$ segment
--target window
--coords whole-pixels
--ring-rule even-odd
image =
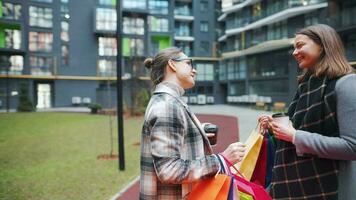
[[[207,12],[208,10],[208,2],[206,1],[201,1],[200,10],[202,12]]]
[[[32,75],[52,75],[53,61],[54,60],[50,57],[40,56],[30,56],[30,60],[31,72]]]
[[[127,34],[131,34],[142,35],[144,34],[144,20],[142,18],[138,18],[124,17],[123,20],[123,33]]]
[[[103,37],[99,37],[99,42],[98,47],[99,45],[99,51],[98,49],[99,56],[116,56],[117,54],[117,49],[116,38]]]
[[[47,3],[52,3],[52,0],[31,0],[33,1]]]
[[[1,55],[0,58],[0,74],[22,74],[24,62],[24,60],[23,56],[15,55],[7,56],[9,55]],[[8,69],[8,73],[7,71]]]
[[[209,45],[210,46],[209,42],[203,41],[201,41],[200,44],[200,51],[204,53],[209,53],[210,51]]]
[[[149,0],[149,12],[153,14],[168,14],[169,3],[168,0]]]
[[[52,13],[52,9],[50,8],[40,7],[30,6],[29,9],[29,25],[31,26],[35,26],[47,28],[51,28],[53,26],[52,19],[53,18]]]
[[[69,42],[69,32],[68,34],[69,28],[69,23],[66,21],[61,21],[61,41],[64,42]]]
[[[142,56],[144,53],[144,43],[142,39],[128,38],[123,38],[123,55],[126,56],[131,56],[135,55],[138,56]]]
[[[116,60],[99,59],[98,64],[98,76],[110,77],[111,76],[116,76]]]
[[[189,23],[185,22],[178,22],[180,23],[176,23],[176,32],[175,30],[176,36],[189,36],[191,35],[190,30],[190,28]]]
[[[234,46],[233,50],[241,50],[241,40],[240,36],[236,37],[235,38],[234,42]]]
[[[287,94],[289,89],[289,85],[288,80],[277,80],[279,81],[273,80],[265,80],[267,81],[262,81],[250,82],[249,87],[249,93],[252,94],[262,95],[281,94]]]
[[[51,52],[52,50],[53,37],[52,33],[38,32],[29,32],[29,50],[32,51],[38,51]]]
[[[61,62],[62,66],[68,66],[69,64],[69,49],[68,44],[62,44],[61,47]]]
[[[97,8],[96,11],[96,30],[109,31],[116,31],[116,18],[117,18],[115,9],[103,8]]]
[[[99,5],[103,5],[114,6],[116,5],[116,0],[98,0]]]
[[[168,19],[164,18],[160,18],[152,16],[149,16],[148,20],[149,22],[150,27],[150,31],[155,32],[168,32],[169,30],[169,23]]]
[[[268,24],[267,31],[267,39],[270,40],[275,40],[279,39],[288,38],[287,22],[285,21],[281,21],[283,22],[279,22],[269,25]]]
[[[175,6],[174,10],[174,14],[177,15],[190,16],[192,15],[190,6],[187,4],[181,4],[177,3]]]
[[[203,32],[208,32],[209,27],[208,22],[204,21],[203,20],[200,24],[200,31]]]
[[[21,49],[21,31],[19,30],[7,28],[6,25],[2,27],[1,23],[0,25],[0,48],[19,49]],[[1,37],[2,36],[4,37]]]
[[[252,17],[253,19],[251,20],[255,21],[259,19],[262,15],[261,3],[256,3],[258,4],[254,4],[252,7]]]
[[[245,93],[245,83],[230,83],[228,89],[228,94],[232,96],[237,96],[246,94]]]
[[[234,74],[235,76],[235,71],[234,73],[235,69],[234,62],[233,60],[229,60],[227,63],[227,78],[228,80],[232,80],[235,79]]]
[[[7,19],[17,20],[21,19],[22,15],[21,14],[21,9],[22,9],[21,5],[17,4],[15,4],[7,2],[1,2],[0,0],[0,10],[2,10],[2,15],[0,15],[0,18]]]
[[[178,42],[177,41],[176,46],[182,49],[184,53],[188,56],[191,56],[192,55],[192,51],[191,44],[188,42]]]
[[[206,64],[198,63],[200,64],[196,64],[197,70],[197,75],[196,80],[199,81],[213,81],[214,79],[214,65],[212,64]]]
[[[130,9],[145,9],[147,8],[146,1],[147,0],[123,0],[123,8]]]
[[[226,80],[226,62],[224,61],[222,61],[219,66],[219,80],[222,81]]]

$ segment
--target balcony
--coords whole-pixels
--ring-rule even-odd
[[[191,8],[187,5],[183,5],[185,6],[177,6],[174,11],[174,16],[175,20],[186,21],[193,21],[194,19],[194,17],[192,13]]]
[[[238,11],[248,6],[258,2],[262,0],[244,0],[246,1],[241,0],[239,1],[234,5],[233,2],[227,4],[223,4],[222,7],[222,12],[226,13],[226,14]]]
[[[318,9],[327,7],[328,3],[324,0],[312,0],[300,1],[290,0],[290,1],[272,4],[267,6],[267,8],[262,9],[261,14],[253,17],[244,17],[240,19],[233,19],[233,21],[226,21],[227,26],[226,35],[232,35],[237,34],[248,30],[258,28],[263,26],[281,21],[299,15],[311,12]]]

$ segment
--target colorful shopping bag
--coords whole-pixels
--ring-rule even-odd
[[[188,200],[227,200],[230,190],[232,177],[226,175],[220,174],[217,175],[217,176],[202,180],[196,183],[193,188],[190,194],[189,195]]]
[[[236,167],[227,159],[222,155],[221,155],[225,160],[226,164],[230,167],[234,169],[236,173],[232,173],[232,171],[228,172],[230,176],[233,176],[235,181],[237,182],[238,189],[239,191],[247,194],[252,196],[254,200],[272,200],[272,199],[264,188],[264,187],[261,186],[246,180]]]
[[[272,170],[274,165],[275,149],[274,137],[273,136],[270,132],[267,132],[264,137],[268,139],[267,146],[267,160],[265,184],[265,188],[268,188],[270,185],[272,177]]]
[[[260,133],[261,129],[259,123],[258,126],[253,130],[245,143],[246,147],[247,148],[246,153],[241,162],[235,164],[235,166],[243,175],[245,179],[250,180],[253,174],[259,155],[263,141],[263,135]],[[235,173],[233,169],[233,173]]]
[[[265,137],[264,136],[261,148],[258,159],[256,163],[256,166],[253,172],[253,174],[250,181],[262,186],[265,187],[266,178],[267,168],[267,149],[268,139]]]

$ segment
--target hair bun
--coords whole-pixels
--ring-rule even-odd
[[[151,69],[153,65],[153,59],[151,58],[147,58],[146,60],[145,58],[144,64],[147,69]]]

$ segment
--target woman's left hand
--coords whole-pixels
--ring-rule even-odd
[[[274,135],[277,139],[282,140],[284,141],[293,143],[294,138],[296,131],[296,130],[292,125],[291,120],[287,126],[283,124],[276,122],[272,122],[271,125],[273,132]]]

